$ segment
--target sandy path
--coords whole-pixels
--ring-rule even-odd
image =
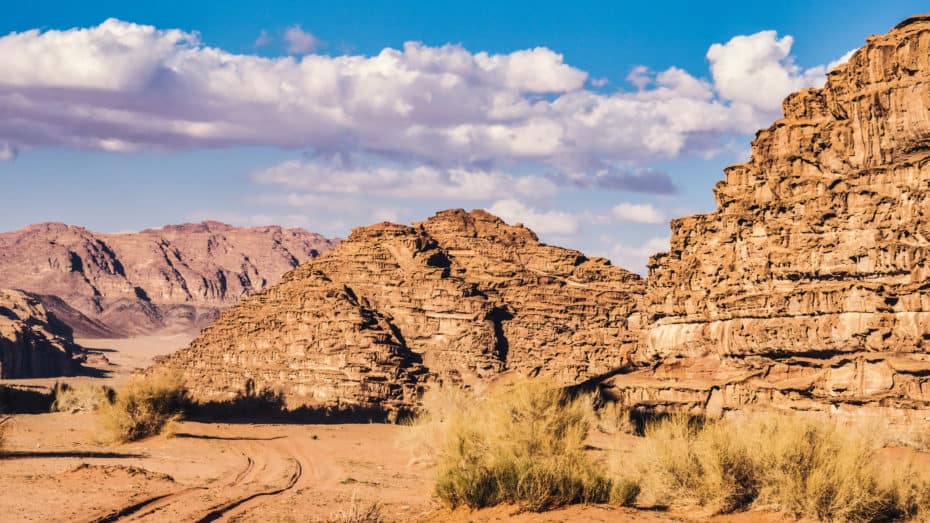
[[[408,455],[397,447],[397,438],[406,428],[387,425],[259,425],[180,422],[173,437],[162,436],[131,444],[109,446],[97,442],[94,415],[59,413],[16,416],[8,425],[5,457],[0,457],[0,506],[6,509],[4,521],[276,521],[287,520],[310,521],[325,520],[336,511],[346,508],[354,497],[360,503],[384,502],[389,520],[409,520],[432,508],[428,495],[429,469],[411,465]]]
[[[754,512],[711,518],[699,512],[662,512],[605,506],[574,506],[541,514],[519,513],[515,507],[497,507],[478,511],[442,509],[431,497],[432,468],[414,460],[406,445],[409,427],[379,424],[322,425],[179,423],[173,436],[161,436],[126,445],[105,445],[98,442],[94,415],[56,413],[17,416],[7,423],[6,454],[0,457],[0,504],[3,522],[233,521],[242,522],[296,521],[326,521],[347,510],[380,502],[385,521],[532,522],[580,521],[660,523],[674,521],[780,522],[779,516]]]

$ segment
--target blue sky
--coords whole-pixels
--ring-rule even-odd
[[[828,65],[861,45],[869,34],[886,32],[902,18],[927,10],[925,2],[748,2],[571,2],[273,2],[36,2],[6,5],[0,29],[0,109],[0,176],[4,197],[0,212],[0,231],[39,221],[65,221],[101,231],[120,231],[209,218],[247,225],[282,223],[337,236],[382,218],[409,223],[448,207],[484,207],[537,228],[542,240],[602,255],[642,273],[645,257],[667,241],[669,217],[713,210],[712,189],[725,165],[744,159],[753,130],[778,116],[778,99],[798,87],[819,84]]]

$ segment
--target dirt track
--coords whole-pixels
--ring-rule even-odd
[[[433,508],[428,496],[428,470],[409,463],[409,456],[394,444],[401,427],[385,425],[273,425],[180,423],[174,435],[126,445],[108,446],[95,442],[93,414],[20,415],[8,423],[6,457],[0,459],[0,483],[13,486],[0,493],[0,506],[8,507],[4,521],[223,521],[254,518],[258,520],[324,520],[340,509],[347,509],[354,496],[359,504],[384,501],[386,514],[395,519],[412,519]]]

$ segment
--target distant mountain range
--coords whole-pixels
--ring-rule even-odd
[[[217,222],[174,225],[132,233],[107,234],[92,232],[82,227],[57,223],[39,223],[15,231],[0,233],[0,288],[21,290],[34,296],[59,319],[72,327],[76,337],[117,337],[159,333],[194,332],[213,321],[220,310],[236,303],[239,299],[276,283],[284,273],[304,262],[332,249],[339,241],[300,229],[287,229],[276,226],[240,228]]]

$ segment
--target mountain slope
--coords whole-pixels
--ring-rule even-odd
[[[151,333],[157,331],[195,331],[213,320],[219,310],[235,303],[241,298],[276,283],[282,274],[304,261],[330,249],[338,242],[298,229],[271,227],[238,228],[215,222],[176,225],[134,233],[108,234],[95,233],[79,227],[56,223],[35,224],[20,230],[0,234],[0,287],[15,288],[39,295],[45,305],[63,319],[70,319],[78,336],[121,336]]]

